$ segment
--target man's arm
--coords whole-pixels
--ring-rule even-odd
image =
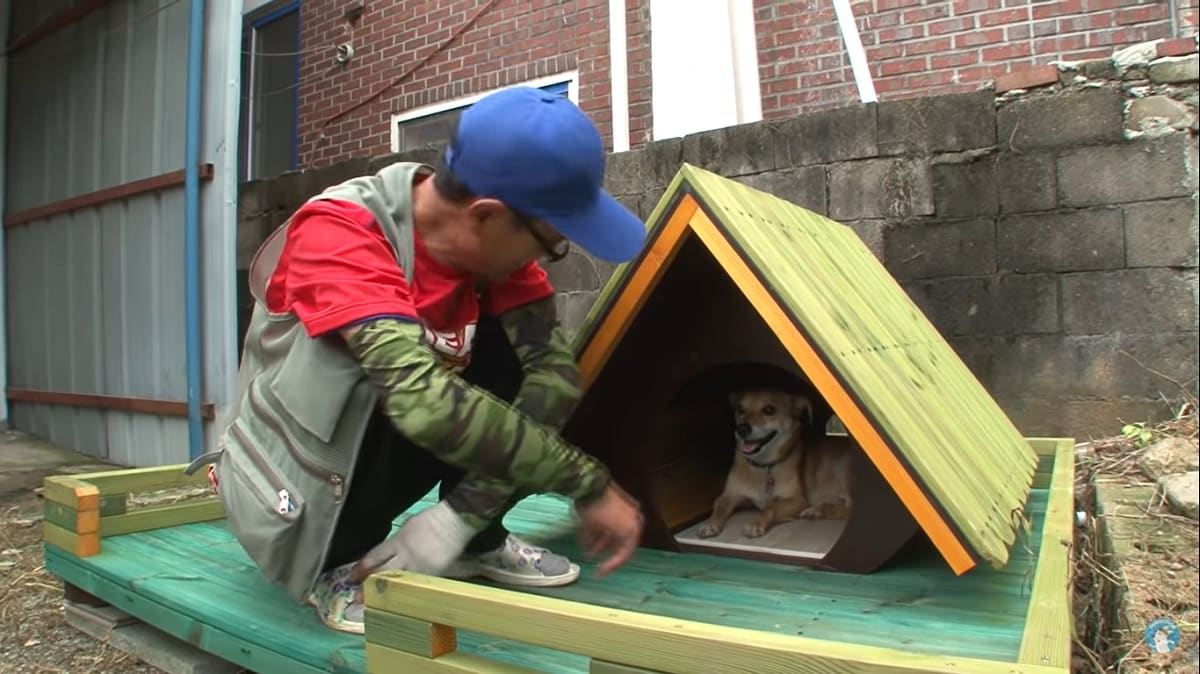
[[[554,296],[549,296],[514,308],[501,314],[499,320],[521,364],[524,375],[521,387],[514,401],[515,407],[538,422],[558,431],[577,407],[581,393],[581,377],[566,335],[558,322]]]
[[[470,482],[480,486],[479,493],[459,489],[454,506],[471,525],[482,527],[504,503],[508,489],[497,489],[497,483],[510,483],[514,492],[554,491],[568,497],[582,507],[602,495],[611,478],[603,464],[569,444],[554,433],[486,391],[442,370],[433,353],[421,343],[421,328],[415,324],[386,317],[346,328],[339,332],[371,381],[380,389],[383,410],[401,433],[445,462],[463,468],[479,477]]]

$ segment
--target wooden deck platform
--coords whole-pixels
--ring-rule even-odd
[[[266,585],[220,519],[105,536],[99,554],[79,557],[49,542],[44,550],[47,569],[64,580],[173,635],[258,673],[399,671],[383,663],[413,662],[375,653],[378,643],[393,644],[412,639],[395,633],[429,624],[457,626],[457,652],[468,659],[442,668],[430,659],[413,671],[584,673],[606,671],[648,672],[661,670],[609,668],[592,660],[591,646],[573,654],[472,631],[513,634],[525,620],[531,629],[557,611],[586,606],[609,610],[618,619],[627,612],[674,620],[683,634],[697,624],[803,639],[804,644],[828,644],[828,654],[864,651],[872,661],[885,656],[900,658],[894,668],[871,665],[825,669],[818,663],[748,671],[925,671],[1067,672],[1067,663],[1053,662],[1069,651],[1068,606],[1059,605],[1068,598],[1066,570],[1053,561],[1066,551],[1042,549],[1048,540],[1059,546],[1060,519],[1070,524],[1070,472],[1054,463],[1055,446],[1060,462],[1071,444],[1042,442],[1044,460],[1026,512],[1033,529],[1014,545],[1011,563],[1002,571],[982,568],[957,577],[923,537],[885,569],[870,575],[843,574],[700,553],[675,554],[643,549],[628,566],[607,579],[597,578],[573,539],[566,504],[552,496],[527,499],[507,518],[511,530],[532,540],[547,543],[585,564],[580,582],[566,588],[506,590],[478,600],[512,602],[512,620],[487,622],[464,605],[429,608],[443,617],[388,614],[397,594],[384,587],[411,587],[411,600],[472,591],[490,583],[410,578],[380,580],[369,603],[368,628],[372,665],[369,669],[363,637],[338,633],[321,625],[310,608],[294,605],[281,590]],[[561,648],[567,635],[541,631],[539,643]],[[742,671],[721,665],[717,656],[710,671]],[[530,594],[562,601],[545,606]],[[521,597],[536,605],[526,617]],[[632,656],[623,663],[636,664],[650,656]],[[432,495],[415,508],[432,504]]]

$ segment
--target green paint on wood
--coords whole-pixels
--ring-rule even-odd
[[[1016,661],[1028,604],[1028,583],[1036,558],[1047,494],[1035,489],[1026,512],[1035,525],[1029,536],[1019,538],[1009,566],[1002,570],[981,569],[961,577],[954,576],[928,544],[898,557],[893,564],[872,575],[840,574],[729,557],[641,550],[630,564],[609,578],[599,578],[572,538],[569,505],[554,496],[526,498],[505,520],[511,530],[533,541],[550,541],[556,549],[574,556],[584,567],[580,582],[569,587],[524,590],[592,604],[738,627],[929,654]],[[280,589],[267,586],[223,523],[216,520],[105,538],[102,554],[82,559],[46,547],[46,567],[58,576],[173,635],[263,674],[276,671],[364,671],[363,637],[331,631],[320,623],[311,608],[294,604]],[[589,658],[459,631],[458,650],[552,674],[587,673]],[[409,513],[435,503],[433,491]]]
[[[681,194],[690,193],[766,287],[839,380],[909,472],[975,555],[996,567],[1004,565],[1019,534],[1010,514],[1024,506],[1035,476],[1037,455],[957,354],[852,229],[765,192],[684,163],[647,222],[655,233],[666,223]],[[601,292],[578,335],[580,351],[636,265],[621,265]]]

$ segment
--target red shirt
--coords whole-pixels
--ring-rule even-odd
[[[481,310],[496,316],[517,306],[552,295],[554,291],[543,269],[533,261],[502,282],[489,285],[482,301],[477,297],[474,280],[469,274],[450,269],[431,257],[414,231],[413,281],[409,284],[385,236],[369,211],[347,201],[317,200],[304,205],[294,215],[279,261],[266,290],[267,309],[275,313],[294,312],[312,338],[376,317],[393,317],[421,322],[430,344],[449,366],[459,370],[469,362],[474,329]]]

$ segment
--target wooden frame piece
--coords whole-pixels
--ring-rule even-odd
[[[185,181],[185,171],[182,169],[175,171],[103,189],[10,214],[4,217],[4,228],[10,228],[83,208],[97,206],[107,202],[183,185]],[[214,174],[214,167],[212,163],[201,164],[199,171],[199,180],[212,180]]]
[[[46,477],[43,484],[44,539],[46,543],[78,557],[87,557],[101,553],[101,541],[105,537],[224,518],[222,501],[214,495],[185,502],[141,507],[131,507],[129,495],[166,489],[207,484],[207,475],[201,471],[189,476],[183,472],[186,463],[145,468],[123,469],[74,475],[59,475]]]
[[[176,417],[187,417],[187,401],[157,399],[132,396],[120,396],[104,394],[87,394],[14,388],[7,388],[5,394],[10,401],[102,409],[118,411]],[[215,418],[215,405],[211,403],[202,403],[200,407],[201,417],[210,421]]]

